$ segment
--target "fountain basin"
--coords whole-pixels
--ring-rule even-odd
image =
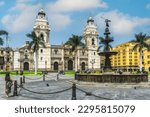
[[[148,75],[146,74],[141,74],[137,75],[139,74],[134,75],[124,74],[121,75],[117,74],[104,74],[100,75],[84,74],[75,74],[75,80],[89,82],[99,82],[103,83],[103,82],[107,83],[105,82],[110,83],[134,83],[132,82],[136,83],[143,82],[148,82]]]
[[[107,51],[105,52],[99,52],[98,54],[101,56],[106,56],[107,55],[112,56],[110,55],[115,55],[119,52]]]

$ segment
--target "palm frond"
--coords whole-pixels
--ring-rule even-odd
[[[0,35],[8,35],[8,32],[4,30],[0,30]]]
[[[133,51],[135,51],[139,48],[139,44],[137,44],[139,43],[135,44],[133,48],[132,47]]]
[[[3,45],[4,42],[2,38],[0,36],[0,45]]]
[[[97,50],[97,51],[101,51],[99,50],[104,46],[100,45]]]
[[[109,37],[106,39],[102,37],[99,37],[100,42],[99,43],[100,47],[99,45],[99,49],[103,47],[103,51],[108,51],[113,47],[109,44],[114,41],[113,37]]]
[[[139,34],[135,34],[135,40],[130,41],[136,44],[135,45],[133,48],[133,50],[138,49],[140,50],[138,51],[142,51],[143,48],[148,48],[146,49],[150,50],[150,48],[148,44],[146,42],[148,38],[148,36],[147,35],[142,33],[141,31]]]
[[[38,37],[34,31],[33,31],[30,33],[25,35],[29,38],[33,40],[29,43],[29,48],[31,49],[32,48],[35,53],[40,47],[40,46],[45,47],[45,43],[43,38],[39,36]]]
[[[84,48],[85,46],[83,42],[82,41],[83,37],[81,36],[76,35],[72,34],[72,35],[65,44],[66,45],[70,45],[71,46],[71,50],[72,52],[76,50],[78,48],[76,47],[80,47]]]

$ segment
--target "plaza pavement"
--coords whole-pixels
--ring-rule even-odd
[[[19,95],[14,97],[7,97],[5,94],[5,84],[4,77],[0,76],[0,100],[71,100],[72,96],[72,91],[71,87],[73,82],[76,83],[76,87],[79,89],[76,89],[76,96],[78,100],[102,100],[106,98],[106,99],[119,100],[149,100],[150,98],[150,82],[142,83],[101,83],[85,82],[81,82],[75,81],[73,76],[61,75],[59,75],[59,79],[57,81],[57,74],[55,73],[50,73],[52,74],[48,74],[44,82],[42,78],[43,77],[37,76],[29,76],[26,78],[26,82],[27,83],[23,84],[24,89],[18,89]],[[19,85],[20,80],[20,76],[14,76],[10,77],[14,80],[17,80]],[[12,93],[10,94],[13,94],[13,89],[12,87]],[[63,91],[61,92],[58,91]],[[59,92],[57,93],[54,92]],[[54,93],[52,94],[49,93]],[[89,94],[94,94],[92,95]]]

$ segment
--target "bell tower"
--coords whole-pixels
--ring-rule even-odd
[[[87,23],[85,27],[83,37],[84,35],[84,42],[86,46],[88,49],[88,65],[89,69],[99,69],[100,67],[100,58],[97,52],[98,46],[98,32],[97,27],[94,22],[94,19],[91,17],[89,17],[87,21]]]
[[[36,35],[43,38],[45,43],[45,47],[40,47],[38,51],[38,69],[43,70],[50,70],[51,68],[51,47],[49,38],[50,32],[50,28],[49,23],[47,19],[46,14],[43,9],[40,9],[37,14],[35,22],[33,29],[35,31]]]
[[[91,49],[94,49],[98,47],[98,34],[97,27],[94,23],[94,21],[92,17],[89,17],[87,21],[87,24],[84,31],[84,40],[87,47]]]
[[[46,14],[43,9],[40,9],[36,17],[35,24],[33,28],[35,32],[37,35],[37,36],[41,36],[44,40],[46,44],[49,44],[49,37],[50,29],[49,24],[47,19]]]

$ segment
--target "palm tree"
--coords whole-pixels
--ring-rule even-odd
[[[79,60],[77,58],[77,57],[76,53],[77,55],[77,48],[80,47],[85,48],[85,45],[82,41],[82,36],[80,36],[72,34],[72,37],[68,38],[70,39],[64,44],[66,45],[70,45],[71,46],[71,50],[70,50],[72,54],[74,51],[75,61]],[[77,66],[78,62],[77,61],[75,69],[77,72],[78,67],[77,69],[78,64]]]
[[[37,74],[38,62],[38,51],[41,46],[44,47],[45,47],[45,45],[43,37],[41,37],[37,36],[35,32],[33,30],[30,35],[30,33],[26,35],[28,37],[33,40],[30,42],[29,43],[29,47],[31,50],[32,48],[35,54],[34,60],[35,62],[35,74]]]
[[[109,50],[113,47],[109,44],[114,41],[113,38],[114,37],[109,37],[106,39],[102,37],[99,37],[100,42],[99,43],[100,46],[98,48],[98,52],[103,46],[103,51],[106,52],[111,51]]]
[[[6,39],[8,35],[8,32],[4,30],[0,30],[0,36],[2,35],[6,35]],[[4,41],[3,42],[3,38],[0,37],[0,41],[0,45],[3,45]]]
[[[150,50],[150,45],[147,43],[146,42],[148,38],[149,37],[145,34],[143,34],[142,32],[138,34],[135,34],[135,40],[130,41],[136,44],[134,45],[133,49],[134,51],[138,49],[140,53],[140,72],[142,72],[142,55],[143,51],[141,51],[145,48],[149,50]]]
[[[84,43],[82,41],[82,36],[74,35],[72,33],[72,37],[70,37],[68,41],[64,44],[72,46],[71,47],[71,51],[73,52],[77,50],[77,47],[84,47]]]

